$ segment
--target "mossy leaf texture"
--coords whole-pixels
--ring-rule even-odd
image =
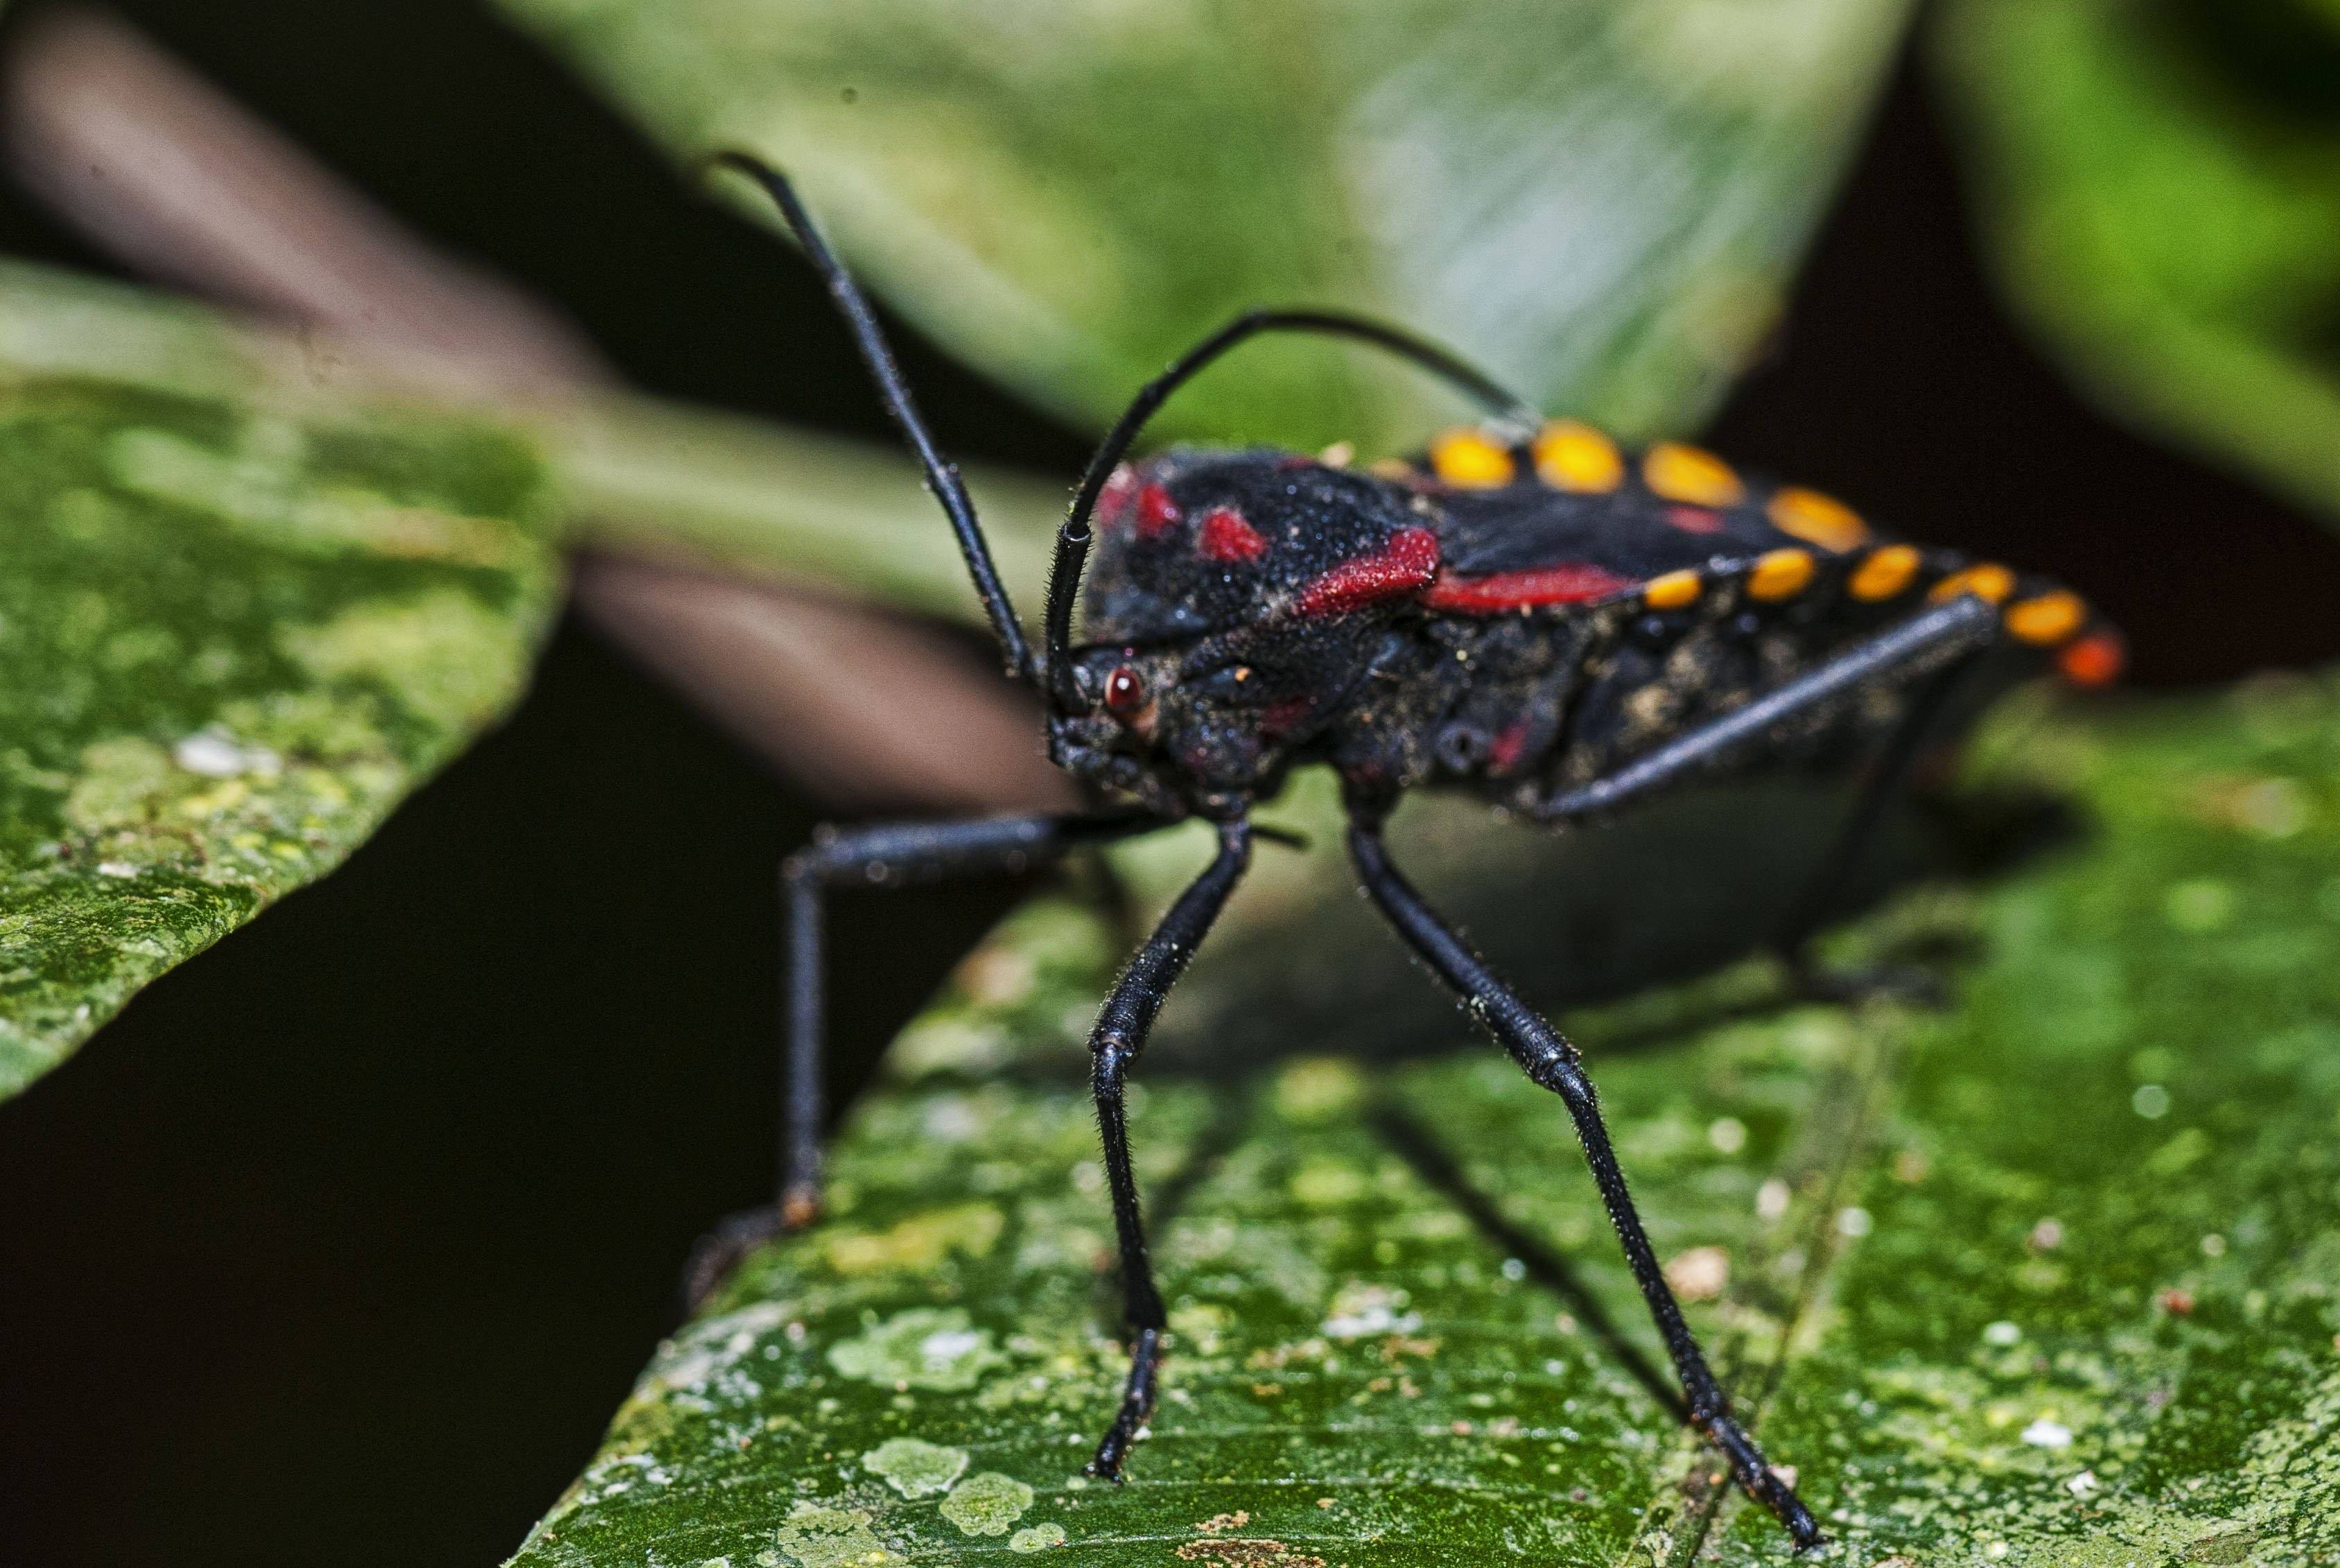
[[[1405,0],[1362,6],[1319,0],[1041,0],[967,5],[949,0],[503,0],[503,8],[561,52],[683,160],[728,145],[754,149],[786,164],[877,289],[939,342],[1067,418],[1100,426],[1168,359],[1239,309],[1260,304],[1334,304],[1375,312],[1478,355],[1531,396],[1641,432],[1681,425],[1719,395],[1774,322],[1785,283],[1893,50],[1909,8],[1901,0],[1770,0],[1747,5],[1651,0]],[[1289,344],[1246,350],[1167,411],[1165,430],[1313,444],[1350,438],[1370,450],[1420,437],[1429,406],[1420,378],[1346,351]]]
[[[2340,298],[2340,10],[2326,0],[2274,0],[2139,5],[2128,0],[1958,0],[1939,9],[1935,41],[1950,101],[1962,120],[1985,231],[2009,293],[2035,332],[2105,403],[2139,423],[2237,467],[2329,516],[2340,508],[2340,336],[2334,332],[2334,301]]]
[[[657,1355],[583,1475],[521,1549],[526,1566],[1006,1562],[1026,1553],[1100,1563],[1340,1564],[1788,1563],[1787,1541],[1767,1516],[1714,1484],[1720,1464],[1669,1413],[1661,1364],[1558,1107],[1449,1013],[1406,1057],[1328,1055],[1337,1032],[1284,1012],[1280,1045],[1210,1067],[1185,1000],[1174,998],[1132,1114],[1174,1333],[1163,1401],[1120,1488],[1079,1477],[1120,1377],[1106,1211],[1080,1042],[1124,938],[1071,902],[1046,901],[1015,915],[895,1047],[888,1083],[856,1110],[837,1150],[833,1211],[817,1228],[763,1250]],[[1598,1075],[1628,1173],[1695,1325],[1836,1541],[1826,1563],[2328,1563],[2340,1550],[2340,683],[2303,680],[2081,717],[2017,703],[1977,749],[1977,781],[2052,790],[2080,829],[1996,882],[1910,896],[1869,932],[1960,936],[1968,952],[1948,1012],[1788,1005],[1759,968],[1568,1017]],[[1302,964],[1308,934],[1235,909],[1195,962],[1202,988],[1271,945]],[[1254,1011],[1279,1006],[1272,978],[1251,991]]]
[[[558,564],[542,523],[542,471],[530,448],[489,427],[421,413],[338,410],[307,421],[237,397],[234,341],[183,313],[157,308],[156,340],[174,342],[206,390],[162,391],[161,359],[148,358],[142,383],[43,368],[73,324],[70,294],[12,270],[0,318],[0,1097],[15,1091],[61,1059],[147,982],[342,860],[399,799],[514,699],[558,596]]]

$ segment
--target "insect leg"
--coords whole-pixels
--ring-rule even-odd
[[[1124,1093],[1126,1074],[1145,1047],[1155,1016],[1249,863],[1252,831],[1247,821],[1222,823],[1218,853],[1210,867],[1185,891],[1121,976],[1100,1013],[1091,1037],[1092,1078],[1120,1256],[1125,1320],[1132,1334],[1132,1363],[1118,1411],[1086,1470],[1089,1474],[1116,1481],[1126,1452],[1153,1410],[1165,1314],[1152,1272],[1129,1149]]]
[[[819,1136],[827,1106],[823,1068],[825,893],[838,885],[888,888],[929,884],[954,876],[993,871],[1016,872],[1054,861],[1080,845],[1105,841],[1160,825],[1150,816],[1033,816],[956,822],[878,825],[842,831],[820,828],[810,845],[788,858],[780,871],[786,964],[780,1186],[778,1206],[729,1216],[696,1249],[686,1272],[685,1298],[694,1307],[750,1247],[777,1234],[803,1227],[818,1215],[822,1156]]]
[[[1824,995],[1849,996],[1882,983],[1906,986],[1887,977],[1836,975],[1819,968],[1808,950],[1825,920],[1830,905],[1858,865],[1883,818],[1885,809],[1909,773],[1926,738],[1960,679],[1972,670],[1971,656],[1941,669],[1919,684],[1861,782],[1852,807],[1820,861],[1801,886],[1780,919],[1771,944],[1803,988]]]
[[[1605,813],[1694,773],[1721,764],[1778,726],[1875,680],[1908,677],[1909,665],[1923,668],[1970,655],[1998,636],[1998,612],[1993,605],[1974,595],[1963,595],[1947,603],[1927,609],[1731,710],[1683,733],[1602,777],[1556,792],[1538,804],[1533,813],[1539,820],[1557,821]]]
[[[1575,1047],[1501,981],[1465,941],[1399,873],[1387,856],[1375,817],[1353,815],[1348,845],[1367,891],[1392,924],[1534,1082],[1562,1097],[1632,1273],[1672,1361],[1694,1424],[1722,1451],[1739,1484],[1778,1516],[1800,1549],[1820,1543],[1819,1528],[1792,1489],[1773,1472],[1751,1437],[1740,1427],[1679,1310],[1631,1200],[1598,1107],[1597,1097]]]

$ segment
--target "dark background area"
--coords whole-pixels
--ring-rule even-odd
[[[67,1066],[0,1113],[0,1558],[15,1565],[492,1563],[578,1472],[671,1314],[676,1270],[702,1225],[768,1190],[777,973],[773,867],[810,829],[811,809],[571,620],[519,714],[414,800],[345,868],[150,989]],[[1948,154],[1918,71],[1905,66],[1800,287],[1787,331],[1710,433],[1721,451],[1841,492],[1907,533],[2018,560],[2078,582],[2130,632],[2143,684],[2190,684],[2333,656],[2340,541],[2237,482],[2129,436],[2085,408],[2009,327],[1978,271]],[[492,264],[568,308],[626,373],[649,389],[875,435],[881,421],[813,283],[764,236],[691,197],[661,160],[531,46],[458,0],[149,0],[120,10],[436,240]],[[1011,894],[973,887],[840,908],[838,1053],[865,1064]],[[904,359],[949,445],[1070,474],[1085,447],[912,341]],[[110,271],[14,193],[0,191],[0,251]]]

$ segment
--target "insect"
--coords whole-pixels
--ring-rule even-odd
[[[1429,343],[1363,318],[1314,311],[1252,311],[1206,338],[1139,392],[1090,462],[1057,539],[1039,648],[1026,640],[957,472],[938,452],[865,300],[782,175],[741,154],[715,160],[754,179],[776,203],[826,283],[955,532],[1010,674],[1040,691],[1051,759],[1087,785],[1096,809],[1080,814],[869,827],[823,834],[783,868],[788,939],[782,1188],[777,1206],[725,1222],[693,1269],[701,1294],[755,1240],[811,1223],[820,1207],[824,891],[838,883],[895,887],[1046,862],[1077,848],[1200,817],[1216,826],[1217,853],[1128,962],[1091,1033],[1092,1078],[1118,1248],[1131,1360],[1123,1394],[1087,1470],[1116,1480],[1155,1403],[1167,1319],[1148,1257],[1123,1096],[1156,1012],[1246,868],[1255,836],[1247,816],[1300,766],[1328,765],[1343,784],[1348,849],[1365,890],[1394,929],[1531,1078],[1561,1099],[1681,1384],[1690,1419],[1723,1454],[1738,1484],[1776,1515],[1800,1548],[1822,1541],[1812,1514],[1742,1427],[1680,1313],[1630,1196],[1578,1048],[1501,980],[1391,862],[1382,825],[1406,789],[1462,788],[1552,829],[1596,820],[1692,775],[1875,751],[1867,787],[1778,943],[1800,954],[1832,888],[1954,689],[1994,663],[2051,664],[2082,685],[2112,680],[2123,663],[2122,641],[2074,592],[2005,567],[1877,537],[1852,511],[1818,492],[1747,480],[1710,453],[1671,442],[1629,454],[1589,426],[1546,419],[1487,377]],[[1486,422],[1438,436],[1423,461],[1366,469],[1280,451],[1176,449],[1133,464],[1125,458],[1149,419],[1179,385],[1241,342],[1275,331],[1358,340],[1411,361],[1485,406]],[[1072,640],[1076,602],[1091,553],[1083,641]]]

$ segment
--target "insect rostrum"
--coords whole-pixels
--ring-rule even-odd
[[[1698,1426],[1800,1547],[1821,1541],[1814,1517],[1741,1427],[1681,1315],[1634,1207],[1577,1047],[1513,993],[1390,861],[1381,826],[1412,788],[1461,788],[1552,829],[1593,819],[1679,779],[1715,769],[1823,765],[1874,753],[1865,794],[1775,943],[1792,962],[1921,738],[1965,695],[2049,662],[2085,685],[2117,675],[2122,644],[2072,592],[2010,569],[1877,537],[1851,510],[1819,492],[1753,481],[1698,449],[1666,442],[1630,453],[1586,425],[1542,418],[1486,377],[1428,344],[1361,318],[1315,312],[1252,312],[1211,335],[1141,391],[1091,462],[1057,542],[1040,649],[1026,641],[958,477],[936,447],[863,300],[783,177],[742,154],[721,157],[769,194],[823,276],[954,528],[1011,673],[1043,693],[1050,757],[1089,787],[1094,809],[1077,814],[826,831],[783,868],[789,947],[782,1183],[778,1206],[726,1222],[693,1268],[702,1294],[753,1240],[813,1222],[819,1207],[824,888],[842,880],[895,887],[1047,861],[1081,846],[1200,817],[1216,825],[1219,850],[1122,972],[1091,1032],[1092,1077],[1118,1245],[1131,1362],[1124,1394],[1087,1468],[1116,1479],[1155,1402],[1167,1320],[1147,1254],[1123,1095],[1156,1013],[1250,862],[1250,811],[1300,766],[1330,766],[1343,784],[1350,854],[1365,890],[1393,928],[1533,1081],[1561,1098]],[[1408,359],[1486,405],[1488,422],[1443,434],[1420,460],[1367,467],[1272,450],[1184,450],[1125,461],[1147,419],[1182,382],[1245,339],[1276,330],[1360,340]],[[1086,575],[1086,640],[1072,641],[1074,606]]]

